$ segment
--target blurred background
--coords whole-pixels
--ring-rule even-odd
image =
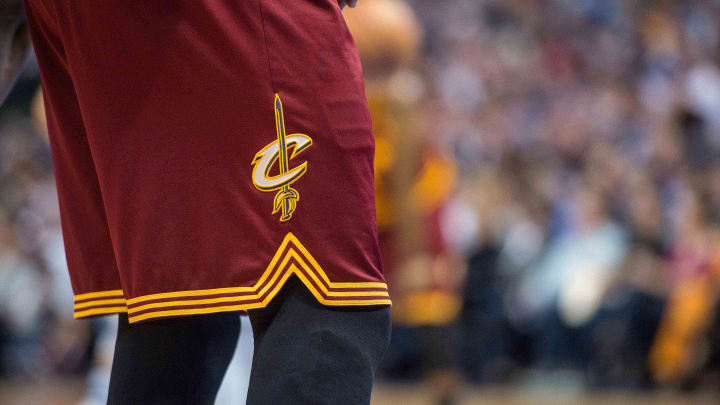
[[[376,137],[376,189],[381,248],[393,299],[394,337],[379,373],[373,403],[446,404],[712,404],[720,401],[720,0],[360,0],[357,8],[344,11],[361,53]],[[66,271],[50,154],[46,142],[37,68],[31,61],[7,104],[0,109],[0,404],[103,404],[113,347],[115,318],[72,321],[72,293]],[[247,323],[231,370],[217,404],[242,404],[252,348]]]

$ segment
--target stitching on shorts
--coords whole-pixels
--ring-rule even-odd
[[[268,72],[270,80],[271,87],[274,93],[278,93],[278,89],[276,88],[275,81],[273,75],[271,63],[270,49],[267,38],[264,14],[264,9],[262,5],[262,0],[258,0],[258,6],[260,17],[263,40],[265,46],[266,54],[268,65]]]

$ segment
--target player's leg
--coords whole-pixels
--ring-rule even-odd
[[[247,405],[266,404],[368,404],[375,372],[389,342],[390,330],[390,315],[388,306],[362,307],[324,307],[297,278],[292,277],[267,307],[248,311],[255,335],[255,349]]]
[[[166,319],[129,325],[127,315],[120,313],[118,333],[112,369],[108,401],[109,405],[148,404],[190,404],[194,405],[213,404],[218,390],[235,349],[240,331],[240,320],[237,311],[199,316]]]

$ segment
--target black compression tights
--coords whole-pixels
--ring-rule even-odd
[[[166,319],[130,325],[126,314],[119,314],[119,325],[111,375],[108,405],[126,405],[145,404],[160,405],[189,404],[198,405],[213,404],[216,395],[225,372],[234,352],[240,332],[240,321],[238,313],[229,312],[209,315]]]
[[[360,405],[369,403],[374,373],[387,347],[390,334],[390,317],[388,307],[361,307],[351,308],[322,306],[296,278],[292,276],[266,309],[249,310],[255,341],[255,347],[247,405],[324,404]],[[128,325],[127,316],[121,315],[111,379],[108,405],[161,404],[165,405],[186,404],[199,405],[212,404],[236,345],[240,327],[237,312],[184,317]]]

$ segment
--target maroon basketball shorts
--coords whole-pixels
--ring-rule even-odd
[[[373,187],[374,143],[357,52],[335,0],[170,0],[166,1],[26,0],[26,9],[42,78],[68,263],[75,295],[76,318],[127,311],[130,322],[173,316],[264,308],[291,275],[296,275],[323,305],[390,305],[378,252]]]

